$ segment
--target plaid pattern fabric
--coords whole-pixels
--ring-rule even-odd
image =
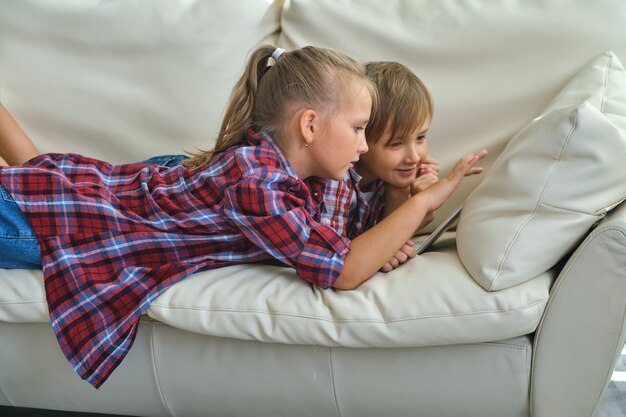
[[[140,164],[114,165],[73,154],[48,154],[36,158],[23,167],[5,167],[0,172],[0,179],[29,219],[40,241],[45,285],[52,326],[62,350],[78,374],[96,387],[100,387],[126,355],[134,340],[140,316],[162,291],[194,272],[245,262],[277,262],[295,268],[300,277],[323,288],[331,287],[343,267],[343,259],[349,249],[349,241],[327,226],[317,222],[321,197],[314,199],[309,186],[323,192],[323,181],[311,181],[308,186],[299,179],[272,140],[249,132],[245,146],[230,149],[221,154],[205,169],[193,171],[178,167],[171,168]]]
[[[385,189],[384,182],[377,180],[370,195],[366,196],[360,189],[358,185],[361,178],[354,170],[349,170],[342,181],[328,180],[325,186],[321,217],[321,222],[329,226],[345,237],[353,239],[375,225],[379,221],[384,209],[384,193]]]

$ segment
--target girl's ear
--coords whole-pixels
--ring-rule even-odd
[[[304,109],[300,114],[298,120],[299,129],[301,134],[304,141],[305,146],[312,144],[315,139],[316,135],[318,135],[320,131],[320,118],[316,111],[312,109]]]

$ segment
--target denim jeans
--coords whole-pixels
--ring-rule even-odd
[[[30,224],[19,207],[5,188],[0,185],[0,268],[8,268],[41,269],[41,257],[39,244],[36,236]]]
[[[35,234],[30,224],[8,191],[0,184],[0,268],[41,269],[41,255],[39,243]],[[188,156],[184,155],[164,155],[155,157],[142,161],[142,163],[172,167],[178,166]]]
[[[164,166],[169,168],[177,166],[181,164],[183,160],[187,159],[189,157],[186,155],[162,155],[160,156],[156,156],[143,161],[141,162],[147,164]]]

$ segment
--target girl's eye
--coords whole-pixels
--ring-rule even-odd
[[[422,141],[426,140],[426,136],[424,135],[420,135],[422,136],[418,136],[416,139],[417,142],[424,142]]]
[[[358,133],[366,128],[363,127],[361,126],[356,126],[354,129],[356,133]]]
[[[390,148],[397,148],[403,145],[403,142],[393,142],[386,145]]]

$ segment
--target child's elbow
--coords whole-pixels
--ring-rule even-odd
[[[352,290],[357,288],[361,283],[361,281],[351,279],[345,276],[341,275],[337,278],[337,279],[333,285],[333,288],[337,290]]]

